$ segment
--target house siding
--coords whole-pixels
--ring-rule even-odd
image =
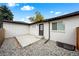
[[[48,40],[49,38],[49,25],[46,21],[46,23],[44,23],[44,38]]]
[[[37,36],[39,36],[39,24],[32,24],[34,25],[30,25],[30,34]]]
[[[5,38],[18,36],[21,35],[29,34],[29,26],[27,25],[16,24],[3,22],[3,27],[5,30]]]
[[[75,16],[71,17],[62,19],[59,20],[63,21],[63,22],[65,25],[65,31],[61,32],[62,31],[53,31],[52,28],[52,23],[51,21],[50,28],[50,39],[55,41],[59,41],[65,43],[73,45],[76,45],[76,27],[79,27],[79,16]]]

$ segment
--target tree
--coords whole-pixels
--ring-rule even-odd
[[[8,7],[4,5],[5,6],[0,6],[0,28],[3,27],[3,22],[1,21],[5,20],[9,20],[9,21],[13,20],[13,15],[11,11]]]
[[[29,19],[32,23],[34,21],[34,17],[29,17]]]
[[[11,11],[8,7],[4,5],[5,6],[0,6],[0,20],[13,20],[13,15]]]
[[[33,22],[40,22],[44,20],[44,18],[39,11],[36,11],[35,14],[35,16],[29,18],[29,20],[31,20]]]

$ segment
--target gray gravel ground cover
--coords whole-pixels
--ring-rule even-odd
[[[71,51],[61,48],[55,45],[57,44],[55,42],[51,40],[49,41],[45,44],[43,43],[47,40],[43,39],[41,40],[40,40],[30,45],[23,48],[17,48],[9,49],[5,47],[7,47],[7,43],[6,45],[2,45],[6,48],[1,47],[0,50],[0,56],[78,56],[79,54],[78,50],[77,52],[75,51]]]

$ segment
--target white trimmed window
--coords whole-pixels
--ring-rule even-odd
[[[56,22],[52,23],[52,30],[65,30],[65,25],[61,22]]]

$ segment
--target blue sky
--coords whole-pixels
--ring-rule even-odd
[[[30,17],[34,15],[35,11],[37,11],[41,12],[41,13],[44,17],[46,19],[51,18],[57,16],[64,15],[62,14],[70,13],[75,11],[79,11],[79,4],[77,3],[0,3],[0,5],[7,5],[11,11],[12,11],[14,15],[14,20],[16,21],[18,21],[31,22],[27,19]]]

